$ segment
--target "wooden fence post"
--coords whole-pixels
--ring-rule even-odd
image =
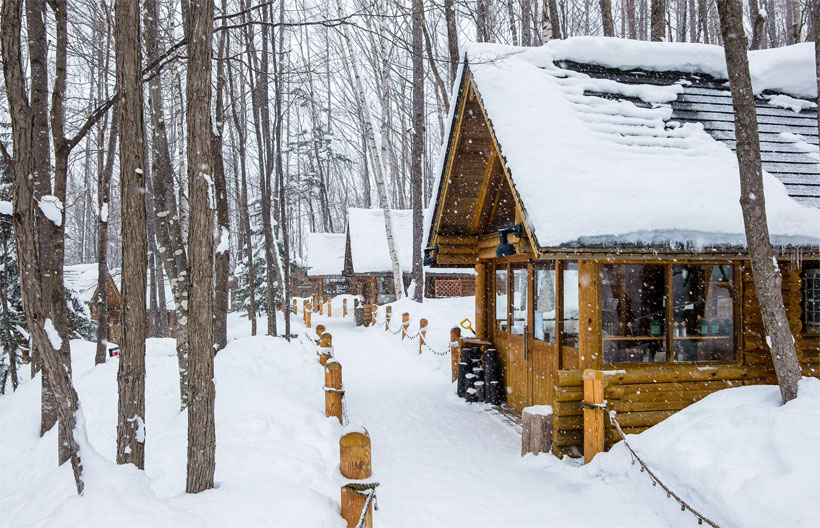
[[[297,300],[295,299],[293,299],[292,303],[293,305],[292,312],[295,316],[297,313]]]
[[[342,302],[342,317],[345,318],[347,317],[347,300],[345,297]]]
[[[407,335],[407,330],[409,326],[409,317],[410,317],[409,313],[405,312],[403,313],[402,314],[402,318],[401,337],[403,341]]]
[[[370,308],[371,318],[371,323],[374,327],[376,325],[377,319],[378,305],[374,304],[369,304]]]
[[[320,348],[319,353],[319,361],[321,365],[325,366],[328,361],[332,358],[332,335],[326,332],[321,335],[319,345]]]
[[[304,316],[304,320],[306,328],[311,328],[312,307],[308,304],[305,307]]]
[[[459,347],[458,343],[461,335],[461,327],[453,327],[450,332],[451,367],[452,382],[456,380],[458,376],[459,351]]]
[[[315,326],[315,334],[319,339],[325,333],[326,329],[325,325],[319,324]],[[318,343],[318,338],[317,341]]]
[[[389,328],[392,315],[392,306],[386,306],[385,309],[385,330],[389,332]]]
[[[363,480],[372,476],[370,435],[365,428],[361,432],[349,432],[340,438],[340,470],[343,477],[352,480]],[[366,496],[360,492],[355,492],[346,486],[341,487],[341,515],[349,528],[356,528],[367,501]],[[366,512],[364,526],[372,528],[373,524],[372,515],[372,500]]]
[[[329,298],[327,302],[327,315],[328,317],[332,317],[332,298]]]
[[[320,296],[319,295],[318,301],[318,305],[319,313],[320,315],[324,313],[324,306],[325,302],[324,297]]]
[[[342,383],[342,365],[334,359],[327,361],[325,368],[325,400],[326,416],[336,416],[340,423],[343,423],[342,415],[343,409],[342,399],[344,394]]]
[[[601,407],[590,407],[585,405],[583,411],[584,435],[584,464],[589,463],[596,454],[604,450],[605,429],[604,424],[604,405],[603,372],[598,370],[586,369],[583,374],[584,398],[585,403]]]
[[[427,319],[421,318],[419,325],[419,354],[421,354],[423,345],[425,344],[426,330],[428,323]]]

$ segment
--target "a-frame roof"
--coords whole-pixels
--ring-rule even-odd
[[[512,189],[515,219],[529,228],[539,248],[626,245],[669,248],[745,247],[737,167],[727,115],[725,81],[720,81],[721,47],[629,42],[618,39],[579,39],[533,49],[478,45],[468,48],[460,79],[458,97],[451,119],[449,139],[426,223],[428,244],[437,244],[446,238],[480,236],[480,230],[472,229],[482,211],[482,194],[492,179],[492,163],[500,165]],[[809,45],[773,51],[779,60],[760,55],[752,70],[756,90],[762,92],[760,128],[765,142],[764,161],[774,175],[793,177],[787,187],[771,174],[764,175],[770,228],[775,244],[816,247],[820,235],[820,211],[797,204],[796,199],[811,205],[819,157],[807,151],[817,143],[817,125],[809,123],[815,111],[806,96],[814,77],[813,51]],[[590,65],[589,48],[619,67]],[[643,70],[629,63],[637,54],[645,58]],[[792,74],[783,80],[784,64]]]

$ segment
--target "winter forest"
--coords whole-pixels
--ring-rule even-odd
[[[139,507],[151,511],[113,525],[340,526],[337,483],[326,475],[339,471],[337,435],[348,430],[306,412],[311,398],[345,390],[326,386],[329,374],[316,371],[312,351],[345,361],[346,390],[366,384],[360,372],[406,368],[405,377],[435,395],[420,397],[412,416],[442,415],[437,431],[454,424],[489,439],[476,448],[490,471],[506,475],[521,500],[535,503],[542,492],[575,502],[566,486],[581,486],[607,510],[627,516],[623,525],[680,525],[635,489],[619,503],[607,485],[626,485],[627,451],[588,470],[585,476],[544,485],[538,471],[566,472],[571,463],[528,459],[522,467],[491,459],[502,444],[495,432],[502,415],[476,426],[475,415],[456,409],[451,388],[427,379],[449,369],[454,326],[473,317],[473,294],[421,303],[426,294],[428,211],[434,208],[454,122],[466,47],[479,43],[536,48],[550,41],[592,36],[634,40],[724,45],[730,7],[735,9],[734,29],[750,52],[816,41],[820,58],[820,5],[814,0],[337,0],[3,0],[0,15],[3,81],[0,85],[0,427],[0,450],[30,449],[45,460],[31,475],[0,484],[0,495],[63,479],[53,496],[84,495],[101,509],[87,520],[89,506],[76,499],[62,505],[18,495],[0,504],[0,517],[14,513],[8,526],[95,525]],[[383,358],[346,356],[367,338],[332,326],[334,317],[352,317],[360,299],[351,293],[322,300],[293,286],[308,273],[309,236],[320,233],[347,235],[350,208],[381,210],[380,244],[387,240],[396,306],[392,314],[367,304],[367,319],[397,334],[400,308],[424,343],[401,346],[447,350],[403,367],[389,366]],[[537,279],[521,291],[513,262],[503,285],[496,270],[489,296],[510,304],[510,328],[516,325],[515,303],[534,302],[539,315],[554,309],[553,325],[559,324],[558,297],[567,293],[557,282],[550,301],[526,300],[551,279]],[[429,526],[462,526],[443,501],[422,514],[405,505],[391,509],[387,489],[387,519],[424,519]],[[342,517],[348,502],[363,512],[347,526],[374,526],[370,506],[376,487],[342,491]],[[778,314],[763,313],[772,351],[791,336],[782,298]],[[253,517],[264,491],[290,504],[276,521]],[[408,210],[408,265],[400,267],[395,210]],[[443,474],[461,471],[446,464],[458,455],[455,443],[433,460]],[[336,337],[335,346],[312,334],[309,311]],[[289,356],[272,363],[266,354],[290,353],[309,345],[312,362]],[[728,492],[716,499],[723,520],[736,505]],[[376,474],[392,478],[400,470],[384,460]],[[661,439],[687,435],[685,426],[672,424]],[[767,283],[781,285],[774,253],[766,253],[774,265]],[[512,519],[507,526],[535,526],[535,516]],[[348,427],[347,406],[366,403],[348,394],[341,423]],[[283,451],[259,456],[261,439]],[[431,453],[441,445],[424,436],[419,448]],[[801,366],[795,360],[791,373],[794,399]],[[575,526],[578,519],[559,512],[558,525]],[[300,475],[294,480],[268,478],[280,472]],[[22,439],[48,437],[48,448]],[[597,478],[601,471],[619,475],[611,482]],[[686,483],[674,483],[691,491],[706,482]],[[754,507],[736,519],[755,520]],[[796,110],[816,109],[816,98]],[[512,231],[516,245],[528,235]],[[422,492],[413,501],[436,501]],[[222,446],[231,458],[216,460]],[[632,500],[639,512],[624,509]]]

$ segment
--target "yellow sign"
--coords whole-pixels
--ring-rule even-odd
[[[472,327],[469,318],[466,318],[460,322],[460,326],[465,329],[470,331],[474,334],[476,333],[475,332]]]

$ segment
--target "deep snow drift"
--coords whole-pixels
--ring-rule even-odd
[[[114,464],[116,413],[116,360],[93,367],[94,345],[72,340],[74,378],[87,419],[89,439],[99,455],[86,457],[86,495],[76,497],[70,467],[56,467],[56,430],[39,439],[39,378],[24,383],[16,393],[0,397],[0,526],[197,526],[268,526],[325,527],[344,526],[339,516],[338,441],[342,426],[323,414],[322,372],[310,347],[266,337],[249,337],[249,323],[232,313],[229,318],[230,344],[216,358],[217,489],[193,496],[185,494],[186,414],[178,412],[178,383],[173,340],[161,339],[147,342],[146,471]],[[696,520],[651,484],[621,444],[584,467],[576,460],[547,455],[520,457],[520,431],[484,404],[468,404],[455,396],[450,380],[449,357],[418,352],[418,340],[404,340],[380,328],[354,328],[352,314],[344,319],[334,303],[333,317],[314,315],[333,335],[337,359],[342,363],[350,421],[367,427],[372,437],[374,479],[380,482],[375,525],[392,527],[568,527],[598,524],[609,526],[697,526]],[[803,379],[798,400],[782,406],[776,386],[745,387],[718,392],[629,441],[663,481],[719,526],[813,526],[820,514],[816,499],[820,492],[820,380]],[[392,330],[398,330],[402,311],[411,312],[410,334],[414,334],[421,316],[431,320],[427,339],[435,349],[447,348],[450,327],[472,313],[472,298],[412,302],[404,299],[395,304]],[[304,334],[303,325],[295,323],[294,332]]]

